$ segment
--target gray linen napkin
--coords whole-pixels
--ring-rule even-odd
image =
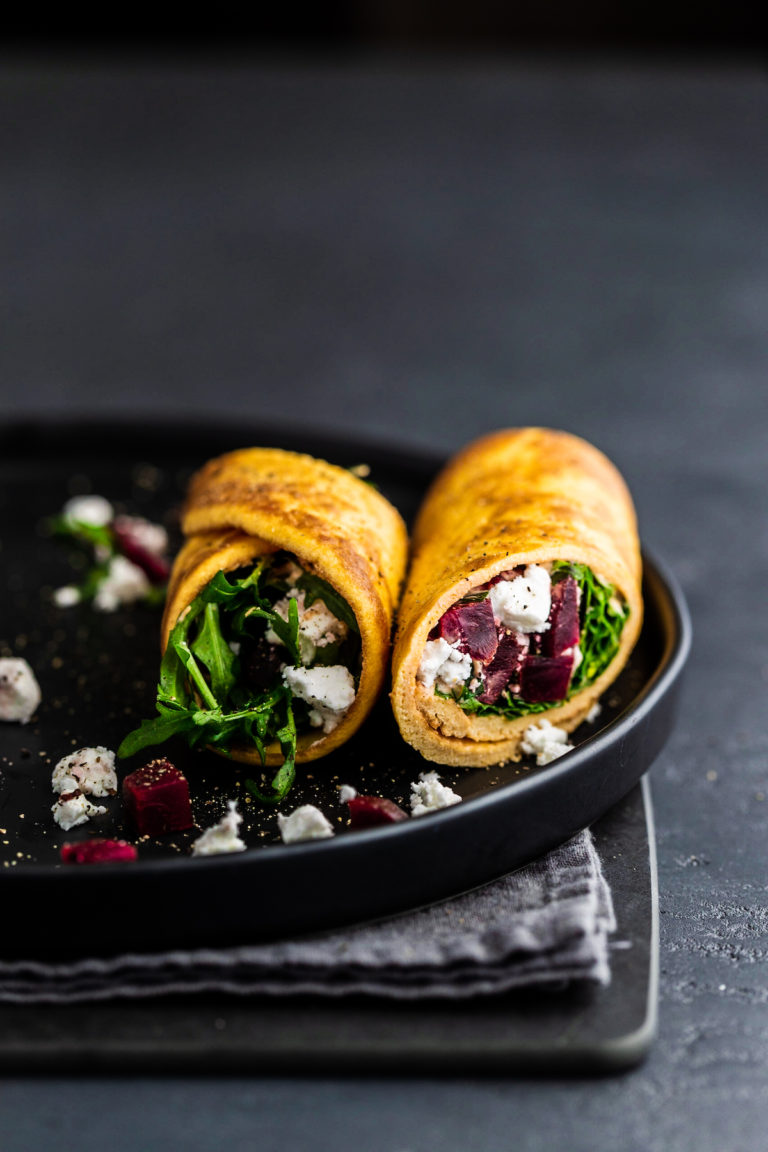
[[[502,992],[521,987],[552,987],[572,981],[587,981],[604,985],[610,981],[608,936],[616,927],[610,891],[590,831],[584,831],[543,858],[488,885],[443,902],[376,923],[279,942],[222,949],[200,949],[66,962],[0,961],[0,1001],[11,1003],[66,1003],[201,992],[283,995],[306,993],[333,996],[363,994],[401,999],[432,998],[455,999]]]

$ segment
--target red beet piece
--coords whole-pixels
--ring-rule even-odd
[[[188,784],[184,774],[166,759],[156,759],[126,776],[123,782],[122,793],[126,810],[138,829],[139,834],[155,836],[190,828],[193,823]]]
[[[117,517],[112,526],[112,530],[117,548],[126,558],[142,569],[151,583],[157,585],[161,585],[167,582],[170,572],[170,567],[167,561],[161,557],[147,550],[143,545],[138,542],[129,525]]]
[[[354,828],[368,827],[399,822],[408,818],[407,814],[399,806],[389,799],[373,796],[363,796],[359,795],[347,801],[350,815],[350,826]]]
[[[477,695],[480,702],[494,704],[508,684],[517,683],[528,649],[528,640],[515,633],[504,633],[500,639],[496,655],[483,674],[483,692]]]
[[[487,664],[494,658],[499,642],[497,629],[494,620],[493,609],[489,599],[472,603],[455,605],[446,611],[439,623],[439,635],[452,644],[459,640],[461,650],[468,653],[473,658]]]
[[[524,700],[530,703],[549,703],[563,700],[567,694],[573,666],[573,653],[550,657],[544,656],[529,656],[525,662],[522,671],[520,694]]]
[[[578,583],[571,575],[553,585],[551,595],[550,628],[542,634],[541,651],[544,656],[558,656],[578,643],[580,636],[579,605]]]
[[[137,849],[131,844],[122,840],[100,839],[95,839],[88,841],[63,844],[60,850],[60,856],[63,863],[85,864],[104,863],[122,861],[133,861],[137,859]]]

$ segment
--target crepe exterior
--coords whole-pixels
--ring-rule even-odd
[[[407,561],[407,531],[398,511],[372,486],[345,469],[304,454],[265,447],[237,450],[209,462],[192,478],[182,516],[182,529],[187,538],[173,565],[162,627],[162,645],[164,650],[171,630],[183,612],[219,570],[230,572],[253,561],[258,555],[284,550],[295,555],[302,568],[328,582],[350,604],[360,631],[362,664],[356,698],[337,726],[327,735],[315,729],[299,736],[297,763],[320,758],[346,741],[364,720],[387,678],[393,620]],[[256,747],[237,746],[225,756],[245,763],[262,764]],[[267,750],[266,765],[280,764],[284,757],[276,743]]]
[[[411,562],[399,611],[393,654],[392,705],[402,736],[428,760],[454,766],[479,766],[520,759],[524,730],[543,717],[570,733],[624,667],[639,635],[642,619],[642,566],[635,511],[626,484],[613,464],[596,447],[568,433],[540,428],[501,430],[475,441],[453,458],[435,480],[425,498],[413,529]],[[474,588],[511,567],[557,560],[582,562],[621,593],[630,608],[617,654],[597,680],[567,701],[539,713],[512,719],[471,714],[417,682],[417,673],[427,636],[446,610]]]

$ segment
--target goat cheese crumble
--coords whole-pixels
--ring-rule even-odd
[[[104,815],[107,811],[106,807],[92,804],[81,791],[78,789],[71,792],[61,794],[52,807],[52,811],[55,822],[65,831],[86,822],[94,815]]]
[[[55,792],[66,793],[78,790],[85,794],[100,797],[116,794],[118,785],[115,767],[115,753],[102,746],[82,748],[60,759],[53,770],[52,777],[52,787]]]
[[[145,598],[151,590],[151,585],[145,573],[140,567],[121,555],[115,555],[110,558],[106,577],[97,589],[93,603],[96,610],[106,612],[115,611],[121,604],[130,603]]]
[[[274,603],[273,610],[283,619],[288,621],[290,600],[296,600],[298,611],[298,627],[299,647],[302,664],[307,665],[313,661],[317,649],[342,640],[346,637],[348,629],[346,624],[338,619],[327,607],[324,601],[318,598],[306,607],[306,592],[292,587],[286,596]],[[283,643],[272,629],[268,628],[265,634],[266,641],[274,646]]]
[[[462,798],[447,786],[441,783],[437,771],[421,772],[417,781],[411,783],[411,815],[416,817],[448,807],[460,802]]]
[[[107,499],[99,495],[84,495],[74,497],[67,501],[62,510],[62,516],[68,523],[82,523],[97,527],[103,527],[111,523],[114,517],[114,509]]]
[[[317,807],[308,804],[299,807],[286,816],[278,812],[277,819],[282,840],[286,844],[317,839],[331,838],[334,834],[333,828],[325,816]]]
[[[456,645],[451,645],[443,638],[426,641],[417,676],[418,681],[427,688],[436,687],[446,693],[450,693],[469,679],[473,670],[473,662],[470,654],[461,652]]]
[[[338,725],[343,715],[355,700],[355,686],[353,676],[344,665],[332,665],[313,668],[294,667],[286,666],[283,670],[283,679],[294,697],[306,701],[310,706],[309,720],[312,727],[322,727],[324,733],[329,733]]]
[[[239,852],[245,850],[246,845],[238,834],[239,827],[242,822],[242,816],[238,813],[236,801],[230,800],[227,804],[227,812],[218,823],[207,829],[194,842],[192,846],[192,855],[201,856]]]
[[[16,721],[24,724],[28,723],[41,701],[42,697],[41,691],[31,667],[24,658],[4,657],[0,659],[0,721]]]
[[[527,566],[523,574],[510,580],[501,580],[491,588],[489,596],[495,616],[505,628],[525,633],[541,633],[550,627],[548,620],[551,607],[551,580],[549,572],[543,566],[532,564]]]
[[[357,790],[349,785],[345,784],[341,786],[339,793],[339,802],[343,804],[348,802],[357,796]]]
[[[568,735],[563,729],[553,725],[547,719],[541,719],[537,724],[533,724],[526,728],[521,745],[522,752],[536,756],[536,762],[538,766],[545,766],[574,747],[568,740]]]

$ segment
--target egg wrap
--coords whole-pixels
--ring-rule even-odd
[[[344,468],[305,454],[274,448],[245,448],[209,460],[191,479],[180,523],[186,539],[172,566],[161,632],[164,651],[174,624],[220,569],[227,573],[246,566],[265,553],[290,552],[302,568],[327,582],[345,599],[355,616],[361,639],[361,668],[354,701],[332,732],[313,729],[299,735],[296,763],[314,760],[340,746],[359,728],[373,705],[387,678],[393,620],[407,562],[408,534],[400,514],[375,487]],[[222,755],[247,764],[262,764],[257,748],[238,745]],[[266,765],[282,764],[283,754],[277,742],[267,748]]]
[[[642,564],[635,509],[625,481],[606,455],[585,440],[563,431],[535,427],[503,429],[474,441],[452,458],[431,484],[418,513],[412,531],[410,563],[399,611],[392,661],[392,707],[403,738],[430,761],[451,766],[482,766],[520,759],[524,731],[543,717],[570,733],[626,665],[642,624]],[[513,567],[567,561],[585,564],[623,597],[629,610],[615,657],[594,682],[543,712],[512,718],[466,712],[453,700],[421,684],[416,677],[428,635],[448,608],[479,586]]]

